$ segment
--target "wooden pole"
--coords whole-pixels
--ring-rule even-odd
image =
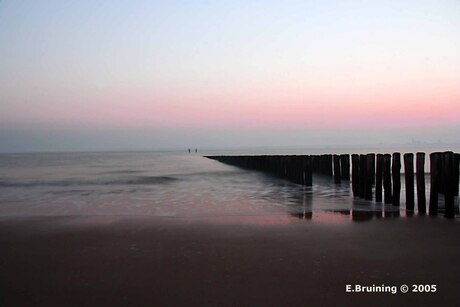
[[[416,156],[416,164],[417,190],[418,212],[420,214],[426,214],[426,204],[425,181],[425,153],[421,152],[418,152]]]
[[[366,155],[362,154],[359,156],[360,160],[360,166],[359,178],[360,176],[359,183],[359,195],[361,198],[365,198],[366,193],[367,179],[367,164]]]
[[[370,159],[370,161],[368,161],[368,172],[370,169],[370,180],[371,178],[370,184],[373,185],[375,184],[376,174],[376,165],[375,167],[376,161],[376,155],[373,153],[371,153],[368,159]]]
[[[372,185],[375,181],[375,154],[371,153],[370,153],[366,155],[366,180],[365,195],[365,199],[368,200],[372,200]]]
[[[459,153],[455,153],[454,156],[453,169],[454,175],[453,173],[454,190],[454,194],[455,196],[459,196],[459,177],[460,169],[459,171],[460,163],[460,155]]]
[[[312,172],[317,173],[319,172],[319,156],[317,155],[313,155],[311,156],[312,158]]]
[[[405,177],[406,199],[406,210],[409,211],[413,212],[414,210],[414,157],[413,153],[405,153],[404,156]]]
[[[350,155],[348,154],[343,154],[341,155],[340,156],[341,174],[343,180],[345,180],[349,181],[350,179]]]
[[[286,155],[282,158],[284,158],[284,162],[285,176],[284,178],[289,181],[290,179],[291,181],[291,174],[292,176],[291,167],[291,157],[287,155]]]
[[[325,155],[320,155],[320,173],[322,174],[326,174],[326,159]]]
[[[297,155],[297,164],[299,169],[298,170],[298,184],[305,185],[305,175],[304,177],[305,169],[305,161],[304,156],[299,155],[298,157]]]
[[[332,176],[333,174],[333,167],[332,163],[333,161],[332,154],[326,154],[324,160],[325,158],[325,174],[328,175]]]
[[[384,204],[388,204],[392,203],[392,193],[391,172],[391,156],[390,154],[386,154],[384,155],[383,174],[384,196]]]
[[[324,155],[320,155],[319,158],[319,173],[324,174],[325,174],[325,157]]]
[[[437,215],[438,211],[438,198],[439,188],[441,173],[441,153],[436,152],[430,154],[430,194],[429,215]]]
[[[376,201],[378,202],[382,202],[382,194],[383,174],[383,170],[384,158],[383,154],[377,154],[376,174],[375,194]]]
[[[291,160],[290,162],[291,170],[291,181],[295,183],[299,183],[300,179],[300,167],[298,164],[298,162],[299,160],[297,155],[293,155],[295,156],[290,156]]]
[[[355,154],[352,154],[351,159],[352,157],[352,189],[354,197],[358,197],[359,195],[359,179],[360,179],[359,175],[360,171],[359,170],[360,162],[359,155]]]
[[[454,168],[453,170],[454,162],[454,156],[453,152],[449,151],[443,153],[443,174],[445,205],[445,216],[448,218],[454,218],[455,214],[454,205]]]
[[[334,155],[333,155],[334,173],[334,182],[337,184],[341,182],[341,171],[340,160],[340,156],[336,154]]]
[[[400,173],[401,167],[401,157],[400,153],[395,152],[394,154],[393,152],[392,170],[393,190],[393,198],[392,202],[393,206],[399,206],[400,204],[400,199],[401,181],[401,177]]]
[[[312,186],[312,156],[308,156],[310,155],[304,157],[305,161],[305,167],[304,171],[305,183],[306,186]]]

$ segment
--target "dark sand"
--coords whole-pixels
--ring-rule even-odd
[[[295,221],[286,225],[281,224],[243,225],[211,219],[207,221],[138,217],[57,217],[7,218],[0,218],[0,306],[116,306],[318,306],[380,305],[445,306],[459,305],[460,273],[460,225],[459,221],[425,217],[399,218],[358,223],[349,222],[336,224]],[[437,293],[381,293],[362,294],[345,292],[346,283],[368,285],[437,284]]]

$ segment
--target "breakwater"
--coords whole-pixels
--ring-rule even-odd
[[[415,190],[417,194],[417,210],[419,214],[427,214],[427,203],[425,181],[425,165],[426,153],[420,152],[415,154],[395,152],[391,154],[345,154],[299,155],[256,155],[234,156],[205,156],[207,158],[231,165],[250,170],[258,171],[305,186],[313,186],[313,174],[319,174],[323,176],[330,176],[334,183],[350,182],[353,196],[371,201],[382,202],[399,208],[401,197],[401,169],[404,164],[405,202],[406,211],[410,213],[415,211]],[[430,188],[428,202],[428,214],[437,216],[439,209],[439,193],[444,196],[444,215],[452,219],[455,215],[455,197],[459,195],[459,168],[460,154],[449,151],[444,152],[434,152],[429,155],[430,163]]]

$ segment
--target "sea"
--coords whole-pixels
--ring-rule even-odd
[[[266,221],[271,217],[277,221],[308,220],[318,222],[334,222],[363,221],[381,218],[406,217],[405,200],[404,169],[402,175],[401,207],[396,207],[353,197],[350,181],[334,184],[332,178],[320,175],[313,175],[313,187],[307,187],[262,173],[227,165],[205,157],[206,155],[281,154],[361,153],[426,152],[426,188],[428,201],[430,188],[428,156],[431,152],[449,150],[460,152],[459,147],[387,148],[331,148],[270,148],[219,150],[207,150],[155,151],[129,152],[24,153],[0,154],[0,216],[149,216],[186,219],[211,219],[230,220],[234,219],[254,221],[263,217]],[[441,195],[439,207],[443,208],[443,200]],[[458,196],[455,200],[458,209]]]

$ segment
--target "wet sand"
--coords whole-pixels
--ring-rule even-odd
[[[0,306],[238,306],[294,306],[387,305],[452,306],[459,303],[460,269],[459,221],[417,216],[410,218],[400,218],[353,223],[318,223],[302,220],[259,223],[239,223],[235,221],[138,217],[60,217],[0,218]],[[405,284],[437,284],[436,293],[380,293],[345,293],[346,284],[401,286]]]

